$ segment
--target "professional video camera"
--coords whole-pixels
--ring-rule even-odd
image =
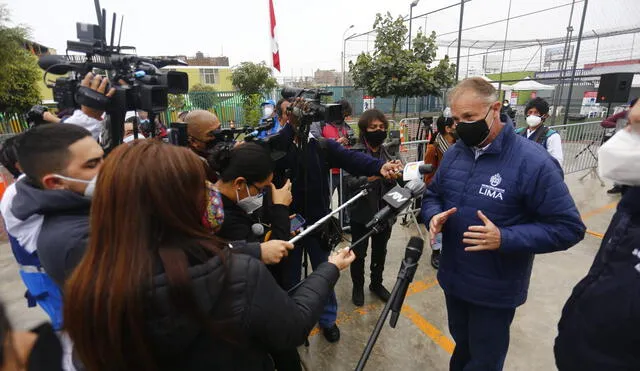
[[[328,104],[321,103],[321,96],[332,96],[333,92],[321,89],[304,89],[298,88],[286,87],[281,90],[282,97],[286,99],[297,98],[302,98],[309,103],[309,109],[302,113],[303,119],[303,123],[308,123],[321,121],[324,122],[340,122],[344,120],[343,110],[341,105],[336,103]],[[291,106],[287,110],[292,111]]]
[[[44,78],[47,85],[52,88],[54,96],[60,109],[85,105],[92,108],[106,111],[110,115],[112,133],[111,138],[116,145],[122,141],[122,135],[125,112],[131,110],[145,110],[152,116],[167,109],[168,105],[168,94],[182,94],[188,92],[188,77],[186,73],[173,71],[163,71],[159,68],[170,65],[187,65],[182,61],[171,59],[145,58],[134,55],[135,47],[120,45],[123,19],[121,19],[118,45],[114,45],[116,22],[116,14],[113,13],[110,44],[106,40],[106,10],[100,7],[99,0],[94,0],[99,25],[76,23],[78,41],[67,41],[67,50],[82,53],[86,55],[45,55],[40,58],[39,65],[45,72]],[[104,74],[109,78],[110,86],[116,89],[115,95],[109,98],[86,87],[79,86],[81,79],[89,72],[95,71]],[[47,73],[64,74],[71,72],[70,76],[58,78],[53,84],[46,81]]]

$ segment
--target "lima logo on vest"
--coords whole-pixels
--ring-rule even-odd
[[[489,179],[490,185],[482,184],[479,192],[480,194],[494,199],[498,199],[503,200],[503,195],[506,190],[497,187],[501,184],[502,180],[502,176],[498,173],[494,175]]]

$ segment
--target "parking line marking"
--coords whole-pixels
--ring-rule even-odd
[[[608,210],[612,209],[616,207],[619,201],[615,201],[613,202],[596,209],[587,212],[581,215],[581,218],[584,220],[602,213]]]
[[[604,235],[604,234],[597,232],[596,232],[590,230],[586,230],[586,233],[601,239],[603,239]]]
[[[383,307],[385,303],[377,302],[361,307],[357,307],[353,310],[349,312],[339,312],[336,320],[336,324],[339,325],[351,322],[357,318],[365,315],[371,312],[377,311]],[[411,283],[407,291],[407,297],[419,293],[423,292],[439,284],[434,277],[428,278],[429,279],[415,281]],[[322,331],[317,325],[310,333],[309,338],[317,335]]]
[[[441,331],[422,316],[412,307],[404,303],[401,313],[406,317],[419,329],[450,355],[452,354],[455,347],[455,343]]]

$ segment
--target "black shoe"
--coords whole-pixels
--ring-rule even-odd
[[[354,305],[360,307],[364,305],[364,300],[365,302],[364,295],[364,290],[362,286],[360,286],[354,285],[352,291],[352,301]]]
[[[435,250],[432,252],[431,259],[431,264],[433,267],[433,268],[437,270],[439,267],[439,262],[441,253],[440,250]]]
[[[373,285],[373,284],[369,286],[370,290],[384,302],[388,301],[390,297],[390,292],[381,284]]]
[[[607,194],[618,194],[622,192],[622,187],[618,185],[614,185],[611,189],[607,190]]]
[[[326,328],[323,329],[323,334],[326,339],[331,343],[334,343],[340,340],[340,331],[336,324],[335,323],[332,327]]]

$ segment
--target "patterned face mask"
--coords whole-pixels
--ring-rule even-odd
[[[207,181],[205,182],[206,202],[206,208],[202,220],[205,227],[213,234],[220,230],[224,219],[224,212],[223,205],[220,193],[215,187],[213,183]]]

